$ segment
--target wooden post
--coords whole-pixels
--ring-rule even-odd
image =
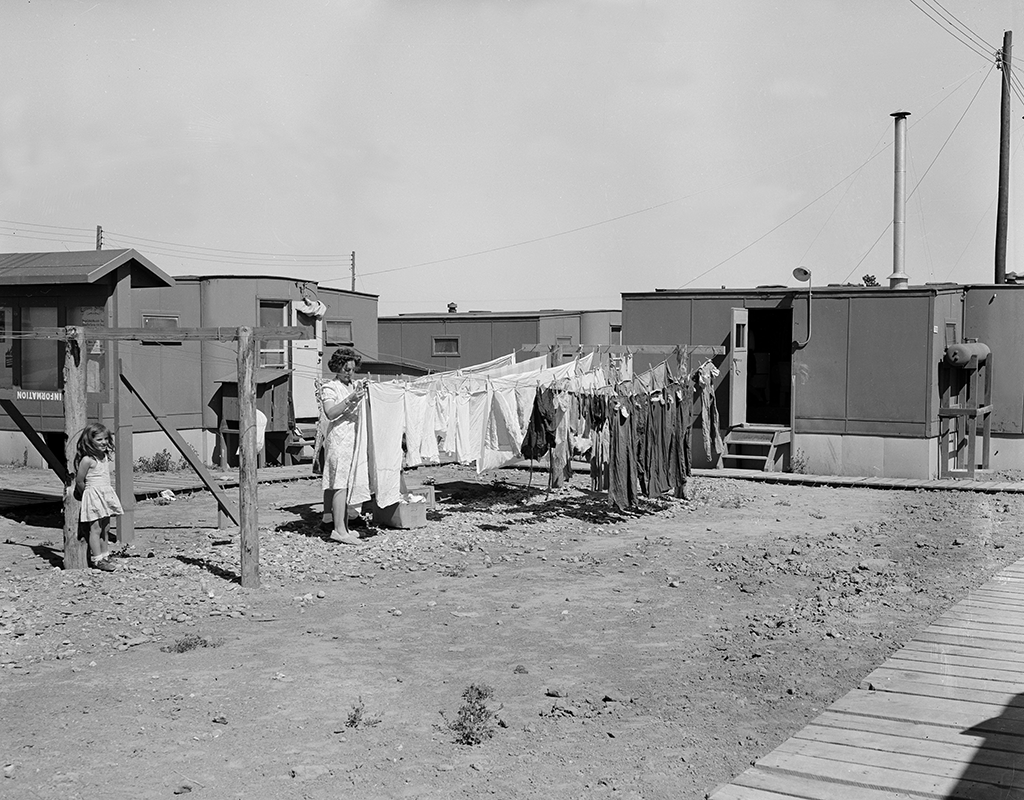
[[[256,589],[259,585],[259,555],[257,493],[256,391],[255,378],[255,359],[257,342],[253,335],[252,327],[239,327],[238,332],[238,368],[240,467],[239,489],[241,586]]]
[[[108,351],[115,369],[113,377],[114,385],[110,387],[114,397],[115,453],[115,488],[123,509],[123,514],[116,518],[117,541],[119,546],[132,543],[135,537],[134,451],[133,447],[134,423],[134,400],[130,391],[120,379],[120,374],[132,370],[132,349],[129,341],[111,341]],[[132,318],[131,307],[131,274],[129,265],[125,264],[118,268],[113,301],[113,318],[112,327],[119,328],[128,326]]]
[[[65,452],[68,468],[74,481],[74,464],[78,440],[87,423],[86,404],[86,366],[84,329],[76,327],[69,328],[65,346],[65,356],[63,369],[65,426],[66,437]],[[75,498],[73,492],[65,492],[64,505],[64,551],[63,560],[65,569],[82,569],[88,566],[87,541],[79,537],[80,519],[80,501]]]

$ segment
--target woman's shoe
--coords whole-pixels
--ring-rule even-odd
[[[345,532],[343,535],[336,532],[332,532],[329,538],[330,541],[348,545],[358,545],[361,543],[359,537],[350,532]]]
[[[99,570],[107,572],[112,572],[116,571],[116,567],[107,559],[103,559],[94,563],[92,568]]]

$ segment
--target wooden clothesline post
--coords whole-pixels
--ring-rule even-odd
[[[73,465],[79,437],[87,422],[85,340],[141,341],[155,343],[190,341],[239,341],[238,366],[240,416],[240,466],[239,489],[240,573],[242,587],[259,587],[259,558],[257,494],[256,394],[255,373],[256,354],[259,340],[289,340],[309,338],[309,331],[301,327],[260,327],[175,329],[91,328],[71,326],[64,328],[41,328],[19,333],[25,339],[54,339],[65,343],[66,353],[64,366],[65,454],[69,468]],[[87,543],[78,537],[80,504],[71,492],[66,492],[64,502],[64,569],[77,569],[87,567]],[[129,490],[134,497],[133,481],[129,470],[129,475],[119,476],[119,494]],[[131,411],[128,407],[126,428],[131,436]]]
[[[76,497],[73,489],[75,478],[75,462],[78,440],[87,423],[86,396],[86,367],[85,336],[82,328],[68,328],[65,340],[65,356],[63,372],[64,384],[64,409],[66,438],[65,445],[65,456],[72,486],[66,486],[64,497],[64,569],[82,569],[88,566],[87,541],[79,537],[80,523],[80,502]]]
[[[240,520],[240,558],[241,586],[256,589],[259,585],[259,541],[258,537],[257,476],[258,455],[256,437],[256,396],[255,373],[256,342],[251,327],[239,327],[238,332],[238,355],[239,431],[240,448],[239,462]]]

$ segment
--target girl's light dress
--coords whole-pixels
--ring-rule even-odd
[[[81,505],[80,520],[84,522],[90,522],[107,517],[123,515],[123,509],[110,480],[110,462],[106,456],[101,460],[95,460],[86,475]]]
[[[348,412],[333,420],[324,419],[326,426],[324,437],[325,456],[322,477],[322,489],[327,490],[338,490],[347,489],[356,444],[356,427],[358,419],[358,405]],[[355,389],[351,384],[347,385],[336,379],[324,384],[322,388],[322,408],[329,408],[347,398]]]

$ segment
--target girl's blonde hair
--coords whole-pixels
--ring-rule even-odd
[[[102,423],[90,423],[84,429],[78,441],[75,462],[76,471],[84,456],[89,456],[99,461],[104,459],[113,449],[113,437],[109,430]],[[107,449],[102,449],[96,441],[103,434],[107,435]]]

